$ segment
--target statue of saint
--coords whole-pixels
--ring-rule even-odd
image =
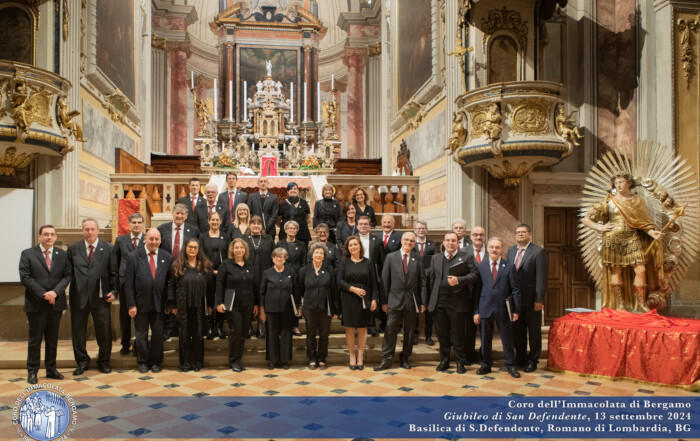
[[[266,60],[266,68],[267,76],[270,77],[271,77],[272,67],[272,63],[270,60]]]

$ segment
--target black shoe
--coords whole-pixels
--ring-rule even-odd
[[[259,327],[257,331],[257,338],[261,339],[265,339],[266,337],[265,331],[264,327]]]
[[[101,373],[106,374],[108,374],[112,372],[112,370],[109,364],[106,363],[102,365],[98,365],[98,369]]]
[[[186,367],[180,367],[179,370],[179,372],[185,373],[190,371],[190,368]]]
[[[314,370],[318,367],[317,363],[313,361],[311,362],[309,362],[308,365],[309,369]]]
[[[426,344],[430,346],[434,346],[435,344],[434,339],[433,341],[432,337],[428,336],[427,338],[426,336]]]
[[[358,370],[362,370],[364,369],[364,365],[363,364],[361,365],[356,365],[356,369]]]
[[[242,372],[243,370],[243,368],[240,363],[233,363],[231,369],[232,367],[232,371],[237,372]]]
[[[209,331],[206,336],[206,339],[209,340],[213,340],[215,337],[215,335],[213,331]]]
[[[227,335],[222,331],[224,330],[220,328],[215,331],[215,336],[217,336],[221,339],[227,339]]]
[[[267,366],[268,370],[273,370],[275,367],[275,363],[270,361],[269,361]]]
[[[515,378],[520,378],[521,376],[521,375],[517,370],[515,367],[508,367],[507,370],[510,375]]]
[[[154,364],[151,369],[151,370],[153,373],[157,373],[161,372],[161,368],[160,365]]]
[[[368,328],[367,330],[367,334],[370,336],[374,337],[378,336],[378,333],[376,329],[374,328]]]
[[[355,370],[357,369],[357,365],[355,364],[349,364],[349,369],[351,370]]]
[[[458,374],[462,374],[466,373],[466,369],[464,363],[458,361],[457,363],[457,367],[456,371]]]
[[[412,343],[413,345],[417,345],[418,343],[418,334],[416,333],[414,333],[412,339]]]
[[[436,371],[444,371],[448,369],[449,369],[450,366],[449,359],[442,359],[436,368]]]
[[[128,354],[130,350],[129,346],[122,346],[120,350],[120,355],[128,355]]]
[[[62,380],[64,379],[64,376],[62,374],[55,370],[51,370],[53,371],[47,371],[46,376],[51,379]]]
[[[199,372],[200,370],[200,368],[199,367],[195,367],[193,370],[196,372]]]
[[[283,363],[282,364],[282,369],[287,370],[290,368],[290,364],[287,362]]]
[[[38,383],[37,374],[36,372],[28,372],[27,382],[30,384],[36,384]]]
[[[481,366],[476,372],[477,375],[485,375],[491,373],[491,367],[485,366]]]
[[[535,363],[531,362],[529,362],[526,367],[525,366],[524,372],[532,372],[536,370],[537,369],[537,365]]]
[[[386,370],[391,368],[391,360],[382,360],[381,363],[373,368],[374,371],[379,371]]]
[[[148,373],[149,368],[148,367],[146,364],[139,364],[138,368],[138,372],[142,374],[144,374]]]
[[[86,370],[87,372],[88,368],[87,366],[79,365],[73,372],[72,376],[77,376],[82,375]]]
[[[408,362],[408,358],[400,358],[399,363],[400,361],[400,366],[404,369],[409,370],[407,369],[411,369],[411,367]]]
[[[294,327],[293,331],[293,335],[296,336],[301,336],[302,334],[302,333],[298,327]]]
[[[324,370],[327,369],[328,366],[327,365],[325,362],[320,362],[318,363],[318,367],[320,370]]]

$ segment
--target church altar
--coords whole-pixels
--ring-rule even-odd
[[[645,314],[638,314],[605,308],[601,311],[586,313],[571,313],[554,321],[549,332],[549,352],[547,368],[551,370],[571,372],[613,378],[638,380],[644,382],[678,386],[695,390],[700,389],[700,320],[660,316],[655,309]]]

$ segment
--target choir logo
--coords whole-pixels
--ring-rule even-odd
[[[65,393],[64,389],[52,384],[47,383],[34,385],[26,389],[15,401],[12,413],[12,421],[21,439],[26,440],[46,441],[53,440],[66,440],[75,429],[77,422],[77,415],[75,402],[71,396]]]

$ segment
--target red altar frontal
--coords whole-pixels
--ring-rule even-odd
[[[640,380],[646,382],[685,387],[695,390],[700,389],[700,320],[663,317],[654,310],[645,314],[636,314],[625,311],[605,310],[588,313],[571,313],[554,321],[549,332],[549,344],[548,369],[623,379]]]

